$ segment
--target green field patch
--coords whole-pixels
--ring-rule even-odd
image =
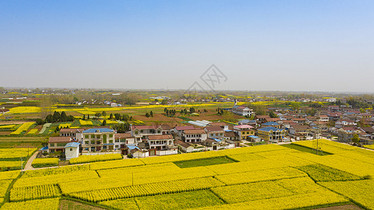
[[[177,193],[158,195],[153,196],[139,197],[126,199],[122,199],[110,201],[105,201],[100,203],[114,208],[121,209],[138,209],[137,206],[138,205],[140,209],[148,210],[159,209],[180,209],[193,208],[204,207],[208,206],[221,205],[225,203],[209,190],[200,190],[198,191],[194,191]]]
[[[362,179],[361,177],[350,173],[333,168],[320,164],[314,164],[316,165],[312,165],[300,166],[296,168],[306,173],[314,180],[318,182],[340,181],[345,181],[358,180]]]
[[[307,152],[313,154],[322,156],[329,155],[333,155],[333,153],[330,153],[322,150],[318,150],[318,151],[314,148],[312,148],[300,145],[295,144],[291,143],[293,144],[287,144],[281,145],[281,146],[296,150],[303,152]]]
[[[184,161],[180,161],[172,162],[176,165],[181,168],[197,167],[202,166],[216,165],[223,164],[239,162],[226,156],[221,156],[219,157],[208,158],[200,159],[188,160]]]

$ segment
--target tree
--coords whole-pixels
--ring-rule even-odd
[[[61,117],[60,113],[55,111],[52,117],[53,122],[59,122],[61,118]]]
[[[90,119],[89,113],[87,116],[87,119]]]
[[[65,112],[64,111],[61,113],[60,120],[62,122],[66,122],[68,118]]]
[[[150,111],[150,116],[153,117],[153,111]]]
[[[103,118],[104,117],[105,118],[107,114],[104,110],[102,113]]]
[[[44,122],[42,119],[36,119],[36,121],[37,125],[41,125],[45,123]]]
[[[104,119],[102,123],[102,126],[105,126],[106,124],[106,120]]]
[[[148,112],[144,115],[148,118],[150,117],[150,114]]]
[[[269,114],[270,118],[277,118],[278,116],[272,111],[271,110]]]
[[[83,115],[82,120],[85,120],[85,115]]]
[[[194,113],[195,112],[195,108],[191,107],[190,109],[190,113]]]
[[[352,143],[353,141],[354,145],[358,145],[360,141],[360,139],[358,135],[356,134],[354,134],[352,138]]]
[[[109,119],[113,119],[113,114],[111,112]]]

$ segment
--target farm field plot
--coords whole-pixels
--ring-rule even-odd
[[[115,199],[136,197],[139,196],[145,196],[161,194],[174,193],[188,191],[192,191],[212,188],[213,187],[222,186],[223,184],[217,180],[213,178],[198,178],[200,179],[179,180],[170,182],[154,183],[142,185],[137,185],[125,187],[107,189],[101,190],[89,191],[74,193],[70,194],[72,197],[85,200],[87,201],[96,202]]]
[[[120,154],[106,154],[104,155],[82,155],[76,158],[74,158],[70,159],[70,163],[73,164],[85,163],[101,161],[114,160],[122,159],[122,155]]]
[[[59,188],[57,185],[37,185],[39,186],[25,187],[19,187],[11,189],[10,196],[10,200],[13,201],[21,201],[45,198],[57,197],[61,195]]]
[[[320,184],[335,192],[337,192],[343,195],[348,197],[356,202],[369,209],[374,209],[374,180],[362,180],[358,181],[350,181],[328,182],[322,182],[318,184]]]
[[[196,191],[168,194],[151,196],[122,199],[110,201],[105,201],[100,203],[105,205],[120,209],[138,209],[137,205],[140,209],[148,210],[159,209],[178,209],[195,208],[208,206],[212,206],[224,204],[225,203],[221,200],[210,191],[208,190],[202,190],[200,191]]]
[[[174,162],[178,167],[183,168],[196,167],[200,166],[217,165],[221,164],[238,162],[226,156],[222,156],[220,157],[208,158],[204,159],[200,159],[184,161],[180,161]]]
[[[35,168],[48,167],[53,166],[57,166],[59,161],[59,159],[57,158],[37,158],[32,162],[32,166]]]
[[[33,153],[36,149],[37,148],[0,148],[0,160],[15,160],[15,159],[19,160],[19,158],[25,158],[29,155]]]
[[[323,151],[331,153],[327,155],[319,155],[303,149],[298,149],[275,145],[268,145],[248,147],[234,149],[135,159],[103,160],[85,164],[26,171],[13,183],[10,192],[10,201],[2,205],[7,208],[13,205],[26,205],[30,202],[59,199],[76,201],[78,206],[89,204],[98,205],[97,208],[129,209],[183,209],[187,208],[208,209],[297,209],[302,208],[313,209],[331,206],[348,205],[357,205],[363,208],[374,209],[372,202],[374,183],[372,178],[374,174],[374,165],[369,163],[374,152],[332,142],[321,140]],[[18,176],[19,171],[13,172],[0,172],[0,180],[5,180],[4,185]],[[313,141],[299,141],[300,147],[313,147]]]
[[[6,203],[0,208],[3,210],[3,209],[8,210],[22,209],[43,210],[55,210],[59,209],[59,199],[57,198],[53,198],[55,199],[51,199],[33,200],[21,202],[12,202]]]

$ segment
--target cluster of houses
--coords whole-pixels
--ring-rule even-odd
[[[188,125],[172,127],[168,125],[139,125],[131,126],[131,130],[126,133],[118,133],[114,130],[107,127],[102,127],[83,129],[64,128],[60,130],[59,136],[50,138],[46,149],[48,153],[59,152],[65,154],[67,160],[78,156],[82,154],[88,154],[108,152],[114,152],[126,155],[130,154],[134,157],[145,157],[159,155],[165,155],[176,154],[180,152],[191,152],[227,149],[243,146],[243,142],[253,142],[266,141],[275,142],[284,141],[286,137],[287,131],[279,126],[275,127],[265,125],[260,128],[253,121],[242,120],[238,125],[234,125],[223,122],[214,122],[204,121],[208,123],[202,125]]]
[[[58,137],[50,137],[47,152],[63,152],[68,159],[84,154],[93,154],[107,152],[114,152],[139,158],[151,156],[176,154],[182,152],[191,152],[226,149],[245,146],[251,143],[259,143],[264,142],[273,143],[315,139],[324,136],[337,136],[339,141],[350,142],[354,134],[358,134],[363,143],[374,140],[374,116],[369,112],[363,113],[350,107],[331,106],[321,109],[313,116],[308,115],[287,109],[275,108],[271,111],[275,114],[276,118],[265,115],[257,115],[249,119],[244,119],[234,124],[229,122],[190,121],[188,125],[179,126],[161,125],[138,125],[130,126],[130,131],[123,133],[118,133],[114,130],[107,127],[72,129],[67,128],[61,129]],[[249,117],[253,115],[253,110],[242,106],[234,106],[231,111],[237,114]]]

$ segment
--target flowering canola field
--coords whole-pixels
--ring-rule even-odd
[[[187,208],[208,209],[279,209],[320,208],[329,206],[350,205],[356,205],[362,208],[374,209],[374,181],[374,152],[326,140],[319,140],[320,149],[331,154],[322,156],[278,145],[266,145],[225,150],[156,157],[141,159],[127,159],[111,160],[64,167],[27,171],[15,181],[10,191],[10,202],[6,201],[2,208],[16,208],[31,205],[33,201],[44,202],[54,210],[59,198],[70,198],[116,209],[183,209]],[[194,167],[182,168],[178,166],[176,162],[193,160],[197,162],[201,159],[220,157],[224,156],[238,162],[218,163],[214,165],[201,165],[201,162]],[[0,177],[6,180],[14,178],[15,174],[0,172]],[[316,142],[312,141],[302,141],[297,144],[313,148]],[[3,181],[3,185],[7,185],[9,181]]]

